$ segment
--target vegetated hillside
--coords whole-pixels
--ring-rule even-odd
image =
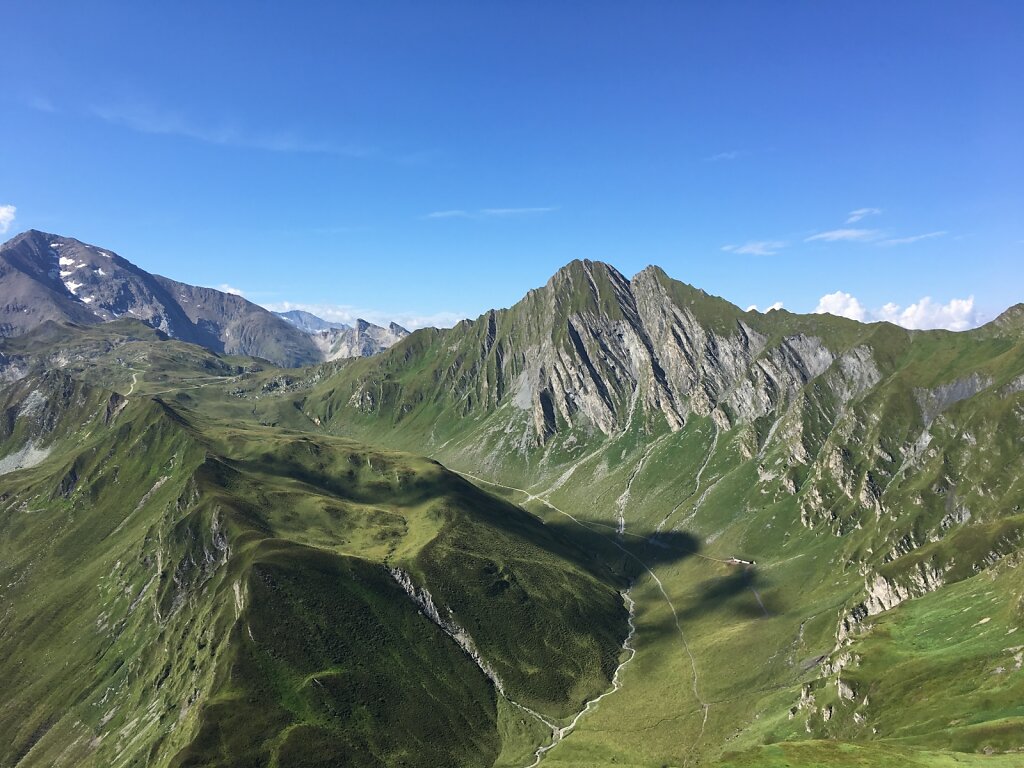
[[[911,332],[888,324],[865,325],[829,316],[746,312],[648,268],[629,281],[608,265],[575,261],[511,309],[495,311],[446,331],[419,331],[377,358],[353,362],[291,394],[281,413],[295,406],[325,429],[426,453],[527,505],[549,522],[563,521],[589,546],[610,546],[637,569],[637,659],[619,690],[543,760],[549,765],[641,765],[790,758],[795,766],[828,763],[831,738],[848,743],[849,758],[883,766],[911,752],[926,760],[943,751],[1014,753],[1024,748],[1024,688],[1017,629],[1024,620],[1024,586],[1019,577],[1024,529],[1024,308],[1014,307],[993,323],[969,333]],[[669,535],[693,538],[688,554],[662,563]],[[761,753],[761,745],[805,741],[799,749]]]
[[[0,308],[0,336],[20,335],[48,320],[93,324],[124,317],[135,318],[173,338],[200,345],[217,352],[261,357],[283,366],[298,366],[320,361],[322,357],[308,335],[272,313],[238,296],[207,288],[193,286],[148,273],[114,253],[74,239],[30,230],[0,245],[0,292],[5,302]]]
[[[649,269],[629,281],[604,264],[574,263],[513,308],[446,331],[418,331],[379,357],[285,371],[245,358],[229,358],[120,322],[85,328],[51,325],[0,344],[10,438],[0,443],[4,525],[30,527],[67,505],[59,491],[75,435],[110,440],[104,449],[134,467],[138,443],[102,424],[109,391],[63,429],[62,447],[47,453],[49,443],[25,431],[18,406],[56,368],[129,395],[124,415],[148,402],[189,448],[165,453],[196,458],[151,496],[180,497],[192,482],[235,530],[229,562],[242,569],[180,604],[218,612],[218,634],[235,655],[210,657],[192,677],[174,676],[164,707],[200,692],[181,720],[167,718],[134,741],[107,729],[99,742],[97,765],[114,743],[184,764],[220,764],[239,754],[315,765],[326,742],[354,755],[424,756],[435,764],[531,765],[535,750],[552,744],[552,730],[520,706],[567,724],[585,698],[614,689],[541,756],[543,766],[1019,764],[1024,729],[1021,436],[1024,435],[1024,309],[1011,308],[999,320],[972,333],[916,332],[829,317],[749,313]],[[456,710],[469,719],[442,749],[455,756],[446,762],[414,732],[399,744],[354,727],[318,731],[327,711],[345,713],[345,723],[379,724],[391,736],[394,707],[366,702],[363,710],[333,700],[319,710],[321,684],[333,691],[312,616],[354,615],[355,605],[405,606],[386,626],[423,626],[465,665],[441,674],[443,681],[397,672],[397,689],[445,692],[447,708],[416,698],[396,714],[425,716],[431,733],[448,731]],[[138,695],[88,734],[42,718],[49,713],[78,713],[51,694],[11,741],[44,763],[81,736],[69,756],[105,729],[149,724],[151,700]],[[90,490],[88,508],[120,522],[161,476],[159,457],[125,487],[102,480],[107,463],[79,465],[78,487],[132,488],[124,499]],[[89,550],[108,574],[116,562],[136,564],[116,591],[127,607],[152,577],[137,537],[114,556],[113,534]],[[521,503],[545,525],[469,486],[436,465],[348,440],[414,450],[444,461],[485,489]],[[248,628],[256,639],[273,630],[270,616],[304,629],[274,639],[268,663],[245,654]],[[182,643],[213,625],[212,612],[194,623],[128,633],[151,641],[157,631]],[[404,637],[378,642],[390,659],[424,659],[425,648]],[[625,609],[614,591],[631,584],[635,632],[619,656],[626,634]],[[436,503],[411,498],[405,468],[424,481]],[[98,574],[85,571],[59,598],[88,593]],[[181,529],[186,542],[213,541],[208,528]],[[147,662],[139,681],[164,673],[164,656]],[[24,550],[42,570],[56,573],[58,561]],[[17,623],[3,642],[42,635]],[[174,542],[169,523],[142,541]],[[11,592],[15,606],[40,600],[38,594]],[[323,583],[339,584],[331,600],[318,598]],[[479,690],[491,690],[494,713],[480,703]],[[323,642],[349,650],[353,636]],[[375,661],[365,672],[383,686]],[[39,575],[34,591],[57,583]]]
[[[219,421],[157,398],[118,394],[51,369],[5,385],[0,406],[0,672],[5,682],[0,708],[0,766],[523,765],[557,725],[609,687],[628,629],[622,579],[559,532],[423,458],[366,448],[342,439]],[[173,341],[134,342],[159,349]]]

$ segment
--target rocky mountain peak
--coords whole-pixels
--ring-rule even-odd
[[[877,369],[870,352],[852,350],[866,327],[827,318],[746,313],[730,302],[668,277],[659,267],[647,267],[630,280],[609,264],[580,259],[563,266],[542,288],[533,290],[508,310],[494,310],[444,333],[445,350],[439,351],[438,370],[428,379],[439,384],[430,394],[405,386],[396,406],[409,412],[426,399],[455,397],[463,414],[494,411],[506,404],[526,413],[528,422],[521,444],[544,443],[557,433],[579,429],[615,435],[638,422],[679,430],[690,415],[711,416],[722,428],[766,416],[838,362],[835,385],[842,398],[852,397],[872,380]],[[381,390],[372,372],[364,385],[368,392]],[[358,391],[352,397],[353,403],[367,402]]]
[[[179,282],[146,272],[112,251],[63,236],[31,229],[0,246],[0,294],[6,301],[0,308],[0,336],[18,336],[48,321],[94,324],[123,318],[132,318],[182,341],[198,344],[219,353],[242,354],[262,357],[280,365],[293,366],[319,361],[320,356],[308,337],[279,318],[239,296]]]
[[[354,326],[328,321],[300,309],[274,314],[237,295],[184,283],[147,272],[113,252],[72,238],[30,229],[0,246],[0,294],[6,303],[0,306],[0,336],[19,336],[49,321],[88,325],[125,318],[137,320],[175,339],[197,344],[219,353],[252,355],[289,368],[332,359],[377,354],[410,333],[395,322],[384,328],[361,319]]]

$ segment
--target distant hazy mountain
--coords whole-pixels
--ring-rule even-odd
[[[409,331],[393,322],[386,329],[361,319],[357,319],[355,326],[347,328],[334,328],[320,331],[310,336],[326,360],[356,357],[366,357],[378,354],[409,335]]]
[[[354,326],[327,321],[311,313],[300,310],[293,310],[275,314],[300,329],[309,334],[325,360],[371,356],[379,353],[409,335],[409,331],[396,323],[391,323],[385,328],[358,318]]]
[[[275,312],[274,314],[290,323],[301,330],[310,334],[325,330],[336,329],[347,329],[351,327],[348,324],[331,322],[323,319],[311,313],[300,310],[291,310],[286,312]]]

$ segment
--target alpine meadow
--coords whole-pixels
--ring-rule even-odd
[[[1011,2],[836,5],[538,3],[244,4],[82,8],[51,2],[8,11],[9,84],[0,104],[0,489],[0,768],[889,768],[1018,768],[1024,765],[1024,196],[1023,9]]]

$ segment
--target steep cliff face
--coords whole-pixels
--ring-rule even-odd
[[[557,433],[577,429],[609,436],[639,423],[679,430],[691,414],[712,415],[723,428],[757,419],[789,403],[804,385],[828,372],[841,400],[849,400],[879,378],[870,347],[854,347],[857,337],[867,335],[866,327],[836,318],[807,318],[777,312],[767,316],[742,311],[723,300],[668,278],[659,268],[649,267],[630,280],[609,265],[575,260],[509,310],[492,310],[474,321],[399,345],[375,365],[341,378],[348,406],[401,419],[428,402],[460,417],[486,414],[507,406],[528,416],[529,443],[544,444]],[[431,369],[412,371],[406,363],[415,357]]]

